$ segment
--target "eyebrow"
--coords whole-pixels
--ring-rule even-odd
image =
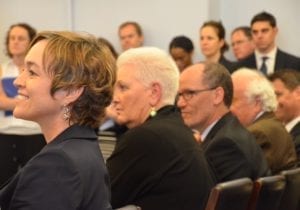
[[[35,66],[38,67],[38,65],[34,62],[30,61],[26,61],[26,65],[29,67]]]

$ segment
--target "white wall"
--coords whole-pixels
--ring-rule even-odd
[[[118,27],[123,21],[132,20],[139,22],[144,30],[145,38],[145,44],[159,47],[167,50],[169,43],[174,36],[182,34],[189,36],[194,42],[196,50],[195,60],[199,60],[198,33],[199,26],[208,18],[208,4],[209,0],[193,0],[187,4],[186,1],[176,0],[153,0],[149,1],[133,0],[119,1],[121,0],[53,0],[49,1],[45,0],[0,0],[0,40],[4,40],[6,31],[10,25],[16,22],[25,21],[31,24],[39,30],[50,29],[71,29],[77,31],[85,31],[106,38],[113,43],[118,52],[120,49],[117,33]],[[4,41],[0,44],[0,62],[6,58],[3,53]]]
[[[133,20],[138,22],[142,25],[145,35],[145,44],[156,46],[167,50],[169,42],[174,36],[182,34],[189,36],[193,40],[196,50],[195,61],[199,61],[202,57],[199,51],[199,28],[203,22],[209,19],[221,20],[226,28],[227,36],[227,40],[229,40],[231,30],[237,26],[242,25],[248,25],[253,15],[263,10],[269,11],[276,16],[279,28],[278,45],[283,49],[296,55],[300,56],[300,29],[299,25],[300,19],[300,0],[253,0],[249,1],[233,0],[153,0],[149,1],[143,0],[53,0],[0,0],[0,62],[7,59],[4,53],[4,41],[7,29],[12,24],[19,22],[28,22],[39,30],[65,30],[86,31],[97,36],[102,36],[110,40],[118,51],[120,50],[117,33],[119,24],[128,20]],[[232,53],[226,54],[232,59]]]

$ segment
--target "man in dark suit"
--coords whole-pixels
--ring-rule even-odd
[[[282,124],[275,116],[274,112],[277,104],[276,97],[272,86],[266,78],[259,72],[251,69],[243,68],[233,73],[232,78],[234,89],[234,101],[231,107],[231,111],[238,117],[240,121],[255,137],[258,144],[262,149],[267,160],[270,168],[273,174],[276,174],[283,170],[291,169],[296,166],[297,159],[294,145],[291,137]]]
[[[222,182],[244,177],[255,179],[259,177],[268,175],[269,169],[261,150],[256,143],[254,138],[239,122],[231,113],[229,110],[232,100],[233,92],[233,86],[230,74],[223,65],[215,63],[199,63],[185,69],[182,73],[180,79],[180,85],[177,104],[180,109],[185,123],[194,130],[200,133],[202,143],[201,144],[208,162],[218,182]]]
[[[285,69],[284,71],[278,71],[268,77],[272,82],[278,101],[278,105],[277,109],[275,113],[279,120],[280,120],[284,123],[287,130],[292,136],[294,141],[298,158],[298,162],[300,162],[300,72],[293,70],[289,70]]]
[[[275,17],[271,14],[266,12],[262,12],[252,17],[251,24],[252,36],[255,46],[255,52],[237,64],[237,68],[246,67],[260,70],[261,71],[266,74],[270,74],[276,71],[286,68],[291,68],[300,71],[300,58],[285,52],[279,49],[276,45],[275,41],[278,30]]]

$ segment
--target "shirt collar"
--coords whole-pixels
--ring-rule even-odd
[[[290,132],[295,125],[299,122],[300,122],[300,116],[299,116],[295,118],[294,119],[287,123],[286,124],[285,126],[288,132]]]

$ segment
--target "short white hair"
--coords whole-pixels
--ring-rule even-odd
[[[246,88],[244,95],[246,96],[249,102],[251,102],[257,98],[259,98],[262,104],[262,111],[268,112],[275,111],[277,107],[277,101],[275,93],[272,85],[268,79],[260,72],[254,69],[246,68],[241,68],[234,72],[233,71],[232,77],[241,78],[243,78],[245,82]]]
[[[173,59],[164,51],[158,48],[154,47],[140,47],[138,48],[134,48],[127,50],[120,55],[117,60],[117,69],[124,65],[133,65],[138,72],[138,78],[145,86],[149,86],[151,83],[156,82],[160,84],[162,88],[162,96],[161,100],[163,104],[174,104],[179,85],[179,71],[177,66]]]

